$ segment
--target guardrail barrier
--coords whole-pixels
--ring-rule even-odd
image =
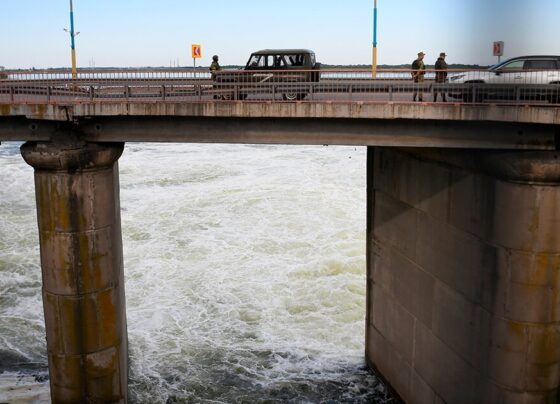
[[[370,70],[342,69],[300,70],[221,70],[213,79],[209,72],[189,69],[130,69],[116,70],[80,70],[76,79],[72,79],[71,71],[2,71],[0,78],[0,104],[27,103],[55,103],[150,102],[267,101],[271,102],[318,101],[407,102],[417,101],[431,102],[478,103],[504,103],[523,104],[532,103],[560,105],[560,71],[510,71],[498,74],[487,70],[448,70],[446,79],[437,78],[442,72],[428,69],[418,81],[413,79],[412,71],[404,69],[388,70],[379,69],[374,79]]]

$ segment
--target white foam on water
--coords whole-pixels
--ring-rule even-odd
[[[189,400],[200,402],[255,402],[261,399],[306,402],[337,400],[385,402],[388,398],[373,376],[364,370],[366,166],[365,148],[170,144],[128,144],[119,162],[129,342],[131,357],[131,399],[138,402],[169,402]],[[44,358],[44,334],[40,296],[40,275],[33,194],[32,170],[24,164],[20,156],[0,156],[0,213],[0,241],[0,289],[12,291],[9,308],[0,299],[0,318],[9,313],[24,322],[15,327],[0,319],[0,340],[10,350],[21,344],[20,353],[28,359]],[[20,329],[20,338],[12,334]],[[24,337],[25,344],[15,343]]]

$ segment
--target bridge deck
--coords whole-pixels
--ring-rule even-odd
[[[190,103],[160,102],[113,103],[41,104],[28,103],[0,105],[0,141],[51,140],[56,136],[57,126],[62,122],[71,122],[77,125],[84,139],[89,141],[237,143],[366,145],[387,146],[528,149],[556,149],[560,123],[560,109],[548,106],[434,103],[316,102],[299,102],[287,103],[230,101]]]

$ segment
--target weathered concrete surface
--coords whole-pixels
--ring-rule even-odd
[[[127,398],[127,339],[119,194],[118,160],[123,150],[123,144],[84,144],[77,142],[60,144],[27,143],[20,148],[25,161],[34,167],[43,281],[43,299],[46,327],[51,393],[53,403],[85,402],[125,402]]]
[[[434,120],[337,118],[270,118],[260,117],[134,116],[123,116],[76,118],[70,122],[64,121],[30,120],[24,117],[0,118],[0,141],[55,141],[71,130],[84,141],[93,142],[171,142],[322,145],[381,146],[498,149],[555,150],[560,136],[558,127],[553,125],[505,122]]]
[[[141,102],[131,103],[121,102],[50,104],[41,103],[11,104],[0,105],[0,117],[21,116],[31,119],[66,121],[76,118],[85,117],[137,116],[212,117],[291,118],[305,118],[392,119],[463,121],[485,121],[531,123],[560,125],[560,108],[535,105],[468,105],[456,103],[431,104],[393,102],[327,101],[286,103],[265,101],[257,102],[188,102],[181,103],[167,102]]]
[[[170,142],[280,144],[422,147],[555,150],[560,140],[560,108],[536,105],[528,106],[446,104],[343,102],[304,102],[286,103],[266,102],[142,102],[130,103],[120,102],[52,104],[0,104],[0,141],[52,141],[61,124],[73,124],[80,128],[82,140],[92,142]]]
[[[560,175],[558,151],[542,153],[368,148],[368,291],[366,355],[369,364],[377,368],[404,399],[411,403],[556,403],[559,397],[560,377]]]

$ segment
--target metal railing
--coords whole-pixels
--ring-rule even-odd
[[[425,73],[414,80],[412,70],[401,69],[391,70],[378,70],[374,78],[370,70],[342,69],[303,70],[223,70],[213,76],[207,71],[187,69],[131,69],[113,70],[79,70],[77,79],[73,80],[70,70],[50,71],[2,71],[0,77],[0,104],[29,103],[92,103],[115,102],[140,103],[152,102],[265,101],[274,102],[315,101],[408,102],[415,100],[426,102],[483,103],[543,104],[560,105],[560,71],[510,71],[497,73],[486,70],[446,70],[447,77],[441,78],[441,72],[426,69]]]

